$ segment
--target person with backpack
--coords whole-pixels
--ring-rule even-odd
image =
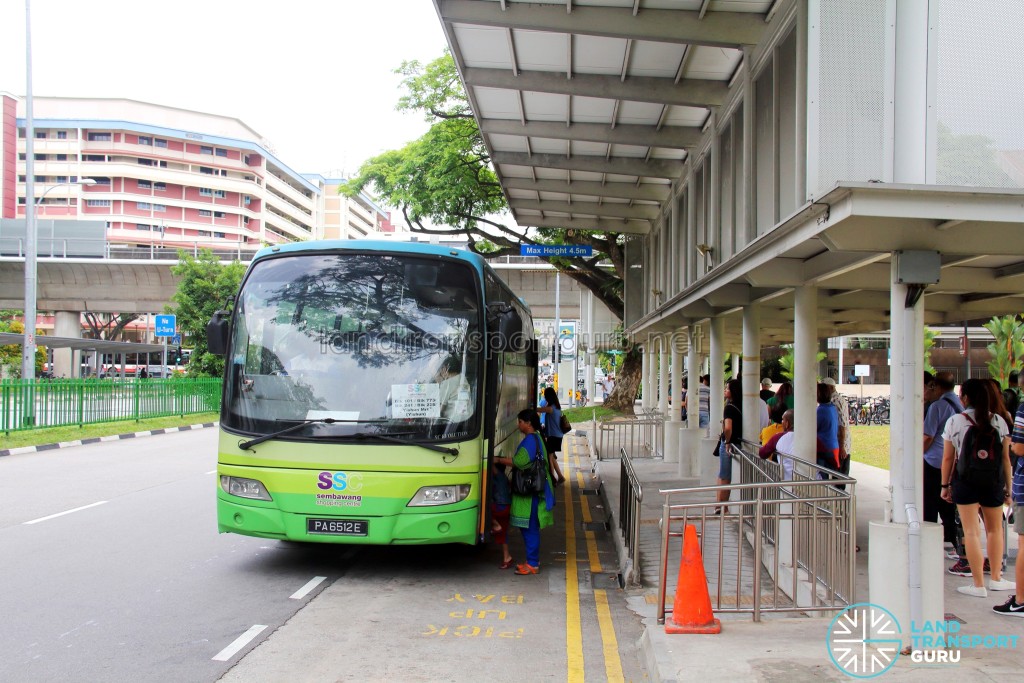
[[[1012,485],[1012,492],[1014,507],[1014,530],[1018,536],[1018,550],[1015,568],[1015,579],[1016,591],[1003,605],[997,605],[992,608],[995,613],[1006,616],[1024,617],[1024,552],[1020,552],[1024,547],[1024,456],[1024,430],[1024,406],[1020,406],[1016,412],[1014,421],[1011,450],[1017,458]]]
[[[948,419],[943,429],[942,498],[955,504],[964,530],[965,547],[974,585],[957,587],[957,592],[974,597],[987,597],[980,535],[979,508],[984,521],[991,576],[986,588],[998,591],[1013,590],[1016,584],[1002,579],[1003,534],[1002,525],[1003,504],[1010,500],[1011,482],[1009,451],[1009,431],[1002,417],[991,413],[988,392],[983,380],[971,378],[965,381],[961,389],[961,397],[966,409]]]

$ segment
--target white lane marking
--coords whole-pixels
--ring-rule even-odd
[[[107,503],[109,501],[100,501],[95,503],[94,503],[58,513],[33,520],[24,522],[23,525],[30,525],[45,521],[90,508]]]
[[[300,589],[290,596],[290,599],[294,599],[299,600],[303,598],[328,577],[318,576],[312,579],[303,586]]]
[[[256,624],[250,628],[229,645],[212,658],[215,661],[228,661],[264,630],[269,627],[266,625],[260,625]]]

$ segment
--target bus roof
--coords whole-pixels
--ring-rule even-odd
[[[253,262],[273,255],[321,251],[373,251],[415,254],[429,256],[445,256],[466,261],[478,271],[482,273],[486,260],[478,254],[462,249],[439,245],[416,242],[386,241],[379,240],[310,240],[266,247],[259,250],[253,258]]]

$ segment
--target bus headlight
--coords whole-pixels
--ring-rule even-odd
[[[221,475],[220,480],[221,486],[224,491],[229,494],[240,497],[260,500],[271,501],[272,497],[261,482],[257,480]]]
[[[408,503],[408,507],[445,505],[464,501],[468,496],[472,486],[468,484],[460,484],[458,485],[428,486],[420,488]]]

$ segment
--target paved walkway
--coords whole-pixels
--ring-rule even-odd
[[[654,459],[633,459],[633,464],[645,492],[641,518],[639,588],[629,589],[631,607],[644,618],[645,631],[640,644],[651,680],[664,682],[700,678],[702,683],[748,681],[808,682],[826,680],[851,680],[832,663],[826,645],[826,634],[833,617],[813,617],[764,614],[761,623],[754,623],[748,614],[719,614],[724,626],[721,635],[666,635],[656,621],[656,612],[660,548],[660,522],[663,500],[657,490],[698,485],[696,480],[677,477],[677,465]],[[990,592],[988,599],[971,598],[957,593],[955,587],[969,583],[970,579],[945,574],[945,610],[949,619],[961,620],[961,635],[1018,636],[1017,648],[963,649],[958,664],[917,664],[904,655],[880,678],[887,681],[931,681],[940,676],[962,682],[1007,680],[1024,675],[1024,620],[993,614],[990,607],[1004,601],[1010,594]],[[889,482],[889,472],[854,462],[851,475],[857,479],[857,531],[860,548],[856,561],[856,601],[868,602],[869,521],[882,519]],[[603,486],[616,530],[618,523],[620,465],[617,459],[600,461],[594,466]],[[668,592],[671,597],[679,568],[680,558],[678,540],[668,554]],[[703,553],[712,592],[714,567],[708,567],[712,552]],[[753,594],[748,576],[744,579],[746,595]],[[627,553],[618,535],[620,558]],[[736,542],[735,532],[724,539],[727,544]],[[948,567],[953,561],[936,557]],[[1013,578],[1012,567],[1006,578]]]

